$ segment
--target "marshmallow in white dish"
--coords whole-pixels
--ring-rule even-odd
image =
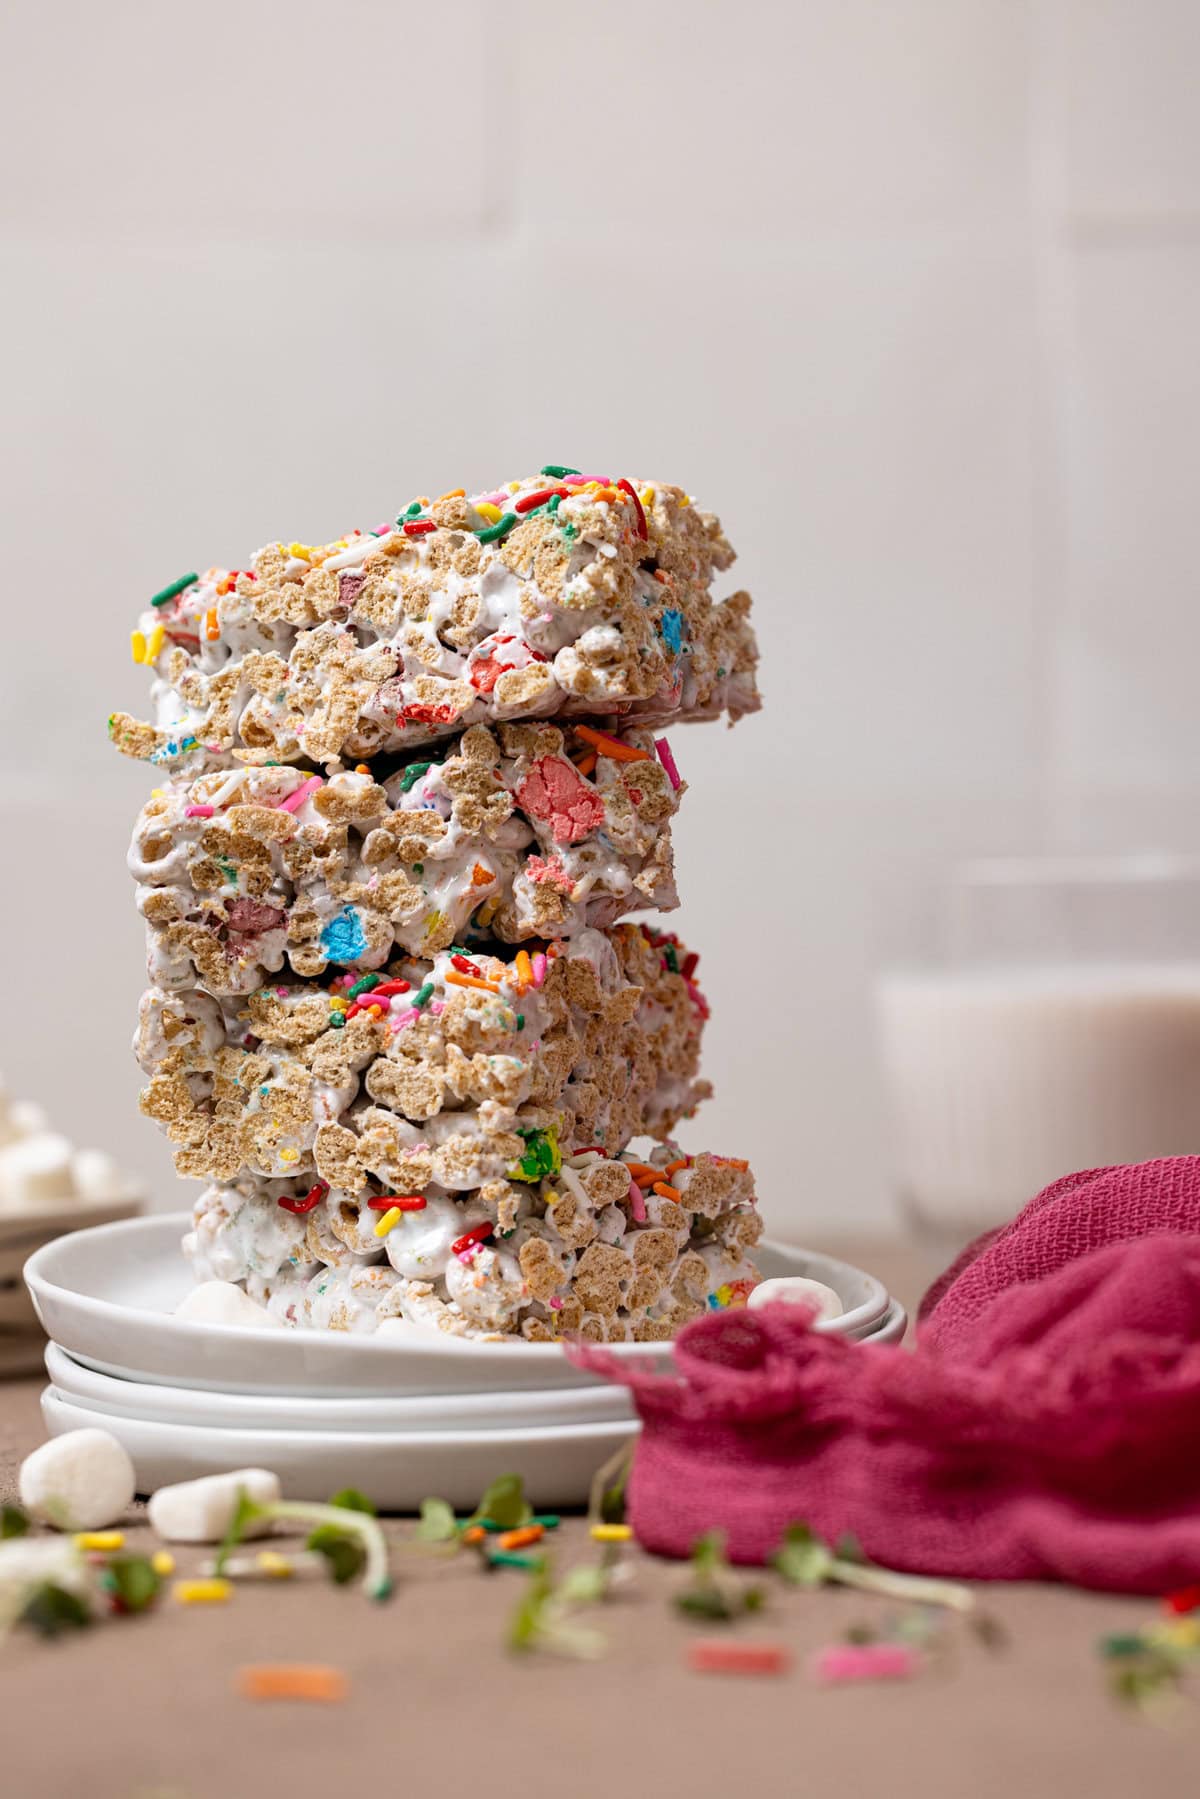
[[[99,1428],[85,1428],[51,1439],[25,1459],[19,1471],[18,1488],[21,1503],[33,1518],[67,1532],[107,1528],[122,1518],[135,1496],[136,1480],[133,1465],[126,1450],[116,1438]]]
[[[587,717],[657,725],[678,719],[739,716],[758,707],[749,596],[742,591],[716,603],[711,585],[735,557],[716,519],[671,485],[587,476],[548,465],[541,473],[470,498],[461,491],[411,503],[393,523],[325,545],[275,542],[257,553],[248,568],[187,573],[151,598],[132,637],[134,660],[152,669],[153,723],[115,712],[109,732],[120,751],[171,771],[302,761],[328,769],[458,734],[475,724],[534,718]]]
[[[342,771],[326,779],[289,767],[244,768],[160,787],[142,809],[127,858],[147,925],[149,974],[164,989],[199,987],[214,995],[249,993],[282,969],[309,978],[352,965],[359,973],[379,969],[397,951],[425,958],[454,944],[566,937],[592,927],[609,928],[630,911],[676,907],[670,824],[684,788],[676,769],[661,766],[651,732],[608,733],[543,724],[473,728],[452,745],[430,748],[389,775]]]
[[[75,1186],[72,1171],[72,1148],[66,1138],[50,1131],[23,1137],[0,1151],[0,1207],[11,1209],[59,1204],[75,1196]]]
[[[760,1282],[750,1294],[747,1303],[749,1307],[754,1308],[777,1304],[799,1305],[807,1307],[813,1314],[815,1321],[829,1320],[841,1316],[844,1311],[842,1301],[834,1290],[824,1283],[808,1277],[790,1276],[771,1278]]]
[[[149,1524],[164,1541],[180,1543],[219,1543],[227,1533],[243,1492],[252,1503],[269,1506],[281,1498],[280,1480],[273,1472],[259,1468],[248,1468],[161,1487],[148,1499]],[[246,1537],[265,1535],[272,1527],[270,1521],[252,1520],[242,1534]]]
[[[175,1316],[197,1322],[220,1324],[244,1328],[280,1328],[280,1321],[263,1306],[252,1300],[242,1288],[230,1282],[206,1281],[190,1291],[175,1309]]]

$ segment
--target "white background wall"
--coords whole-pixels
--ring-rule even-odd
[[[792,1230],[879,1223],[891,1208],[872,1045],[869,979],[882,958],[930,947],[943,874],[960,856],[1059,847],[1196,846],[1200,772],[1194,534],[1200,314],[1200,9],[1193,0],[614,0],[605,5],[327,1],[26,0],[7,11],[3,257],[5,654],[0,664],[5,844],[3,1064],[11,1087],[43,1100],[78,1138],[106,1142],[175,1203],[167,1150],[136,1110],[137,1071],[127,1050],[141,977],[140,929],[122,864],[129,823],[152,778],[107,746],[106,712],[143,703],[127,630],[143,598],[185,568],[232,561],[274,535],[317,541],[392,511],[416,492],[482,486],[553,459],[678,480],[722,515],[757,603],[766,711],[738,727],[675,734],[691,793],[677,832],[684,928],[715,1006],[706,1057],[719,1093],[686,1140],[753,1157],[765,1205]]]

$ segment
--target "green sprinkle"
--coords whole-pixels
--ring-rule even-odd
[[[558,479],[566,476],[580,474],[580,470],[561,465],[544,465],[539,472],[543,475]]]
[[[563,536],[569,541],[573,541],[579,534],[576,526],[569,521],[560,528]]]
[[[369,973],[353,984],[348,991],[347,998],[352,1001],[361,993],[372,989],[380,983],[382,977],[376,973]]]
[[[413,864],[414,871],[418,876],[422,876],[424,872],[424,864],[420,862]]]
[[[516,1133],[525,1141],[526,1148],[517,1164],[508,1171],[508,1178],[532,1183],[559,1172],[562,1165],[562,1158],[557,1139],[557,1126],[551,1125],[544,1131],[536,1129],[520,1130]]]
[[[152,597],[150,605],[157,608],[163,606],[192,586],[198,583],[199,577],[196,572],[190,572],[172,583]]]
[[[556,513],[561,503],[562,496],[555,493],[547,503],[547,510],[552,513]]]
[[[397,525],[402,525],[405,520],[410,520],[420,515],[423,509],[420,500],[414,500],[402,514],[397,518]]]
[[[544,1558],[503,1551],[497,1551],[488,1555],[487,1562],[490,1567],[508,1567],[529,1570],[541,1570],[544,1566]]]
[[[516,1028],[518,1032],[523,1031],[525,1024],[525,1016],[522,1014],[517,1014],[516,1021]]]
[[[434,986],[432,982],[426,982],[412,998],[412,1006],[418,1010],[427,1005],[434,992]]]
[[[335,1010],[330,1017],[329,1024],[331,1028],[338,1029],[344,1028],[345,1024],[345,1013],[341,1010]]]
[[[678,961],[674,945],[668,943],[664,949],[664,958],[669,971],[675,974],[679,973]]]
[[[408,766],[405,771],[400,784],[400,790],[404,793],[408,793],[419,778],[434,764],[428,760]]]
[[[505,537],[521,520],[515,512],[506,514],[495,524],[476,534],[479,543],[489,543]]]
[[[1147,1644],[1140,1636],[1131,1634],[1116,1634],[1101,1639],[1099,1646],[1100,1652],[1104,1657],[1114,1659],[1140,1655],[1146,1650]]]

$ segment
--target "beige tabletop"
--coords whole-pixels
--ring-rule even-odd
[[[695,1632],[669,1605],[682,1571],[630,1551],[635,1577],[621,1597],[587,1615],[608,1639],[603,1658],[590,1663],[506,1652],[503,1636],[526,1575],[507,1571],[484,1575],[468,1555],[442,1564],[402,1557],[394,1600],[382,1606],[322,1581],[242,1587],[224,1607],[182,1607],[168,1598],[146,1617],[107,1620],[72,1639],[46,1643],[19,1631],[0,1648],[0,1794],[10,1799],[363,1799],[363,1795],[585,1798],[775,1794],[838,1799],[890,1794],[930,1799],[1127,1799],[1139,1793],[1193,1793],[1200,1782],[1200,1696],[1164,1728],[1119,1708],[1106,1691],[1094,1645],[1101,1634],[1133,1628],[1154,1614],[1154,1604],[1031,1585],[989,1589],[986,1602],[1010,1637],[1007,1650],[990,1654],[956,1629],[940,1663],[909,1682],[819,1689],[806,1674],[805,1656],[879,1613],[880,1602],[837,1591],[806,1593],[772,1584],[767,1612],[733,1629],[737,1637],[781,1639],[794,1653],[793,1669],[779,1679],[694,1674],[684,1660]],[[336,1706],[252,1702],[237,1695],[234,1678],[242,1664],[285,1660],[332,1663],[349,1677],[349,1697]],[[0,1382],[0,1496],[12,1497],[18,1460],[43,1439],[34,1380]],[[911,1303],[928,1269],[914,1252],[876,1244],[852,1250]],[[557,1560],[565,1567],[594,1554],[581,1520],[568,1520],[556,1537]],[[129,1544],[150,1542],[148,1529],[134,1520]],[[204,1552],[177,1552],[182,1573]]]

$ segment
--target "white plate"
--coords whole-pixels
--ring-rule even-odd
[[[171,1315],[194,1283],[179,1243],[189,1221],[183,1213],[144,1217],[68,1235],[34,1253],[24,1272],[39,1317],[48,1335],[81,1363],[125,1379],[237,1393],[354,1398],[589,1386],[596,1378],[573,1367],[558,1345],[528,1343],[521,1339],[486,1345],[412,1327],[411,1335],[387,1338],[301,1330],[254,1330],[200,1323]],[[818,1327],[836,1335],[862,1337],[887,1322],[890,1299],[881,1283],[852,1265],[812,1252],[764,1242],[755,1254],[764,1275],[807,1274],[830,1285],[844,1302],[844,1315]],[[648,1345],[613,1345],[615,1356],[669,1359],[669,1349]]]
[[[67,1401],[101,1412],[153,1422],[269,1432],[280,1430],[363,1432],[478,1432],[575,1424],[616,1423],[633,1417],[626,1389],[606,1386],[397,1397],[380,1393],[367,1398],[272,1396],[133,1382],[86,1367],[53,1342],[45,1350],[45,1367],[54,1388]]]
[[[474,1506],[489,1483],[501,1473],[520,1473],[532,1502],[540,1509],[584,1504],[594,1474],[638,1429],[631,1421],[474,1432],[247,1431],[146,1421],[92,1409],[67,1399],[51,1387],[42,1394],[43,1419],[51,1437],[84,1427],[101,1427],[121,1440],[134,1462],[139,1492],[150,1493],[163,1484],[265,1463],[279,1475],[286,1498],[322,1500],[349,1485],[365,1491],[383,1511],[415,1511],[424,1497],[436,1494],[463,1511]]]

